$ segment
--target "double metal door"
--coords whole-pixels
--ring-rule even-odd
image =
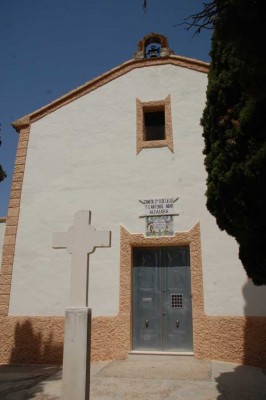
[[[193,346],[192,339],[192,312],[189,255],[189,247],[159,247],[154,248],[133,248],[133,350],[176,352],[181,351],[192,351]]]

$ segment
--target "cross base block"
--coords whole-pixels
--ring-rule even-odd
[[[67,308],[65,314],[64,352],[63,359],[62,400],[89,400],[90,382],[90,352],[91,330],[91,309],[86,307],[82,308]]]

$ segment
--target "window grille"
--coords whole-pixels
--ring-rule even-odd
[[[171,295],[172,303],[172,308],[183,308],[183,295],[181,294],[173,294]]]

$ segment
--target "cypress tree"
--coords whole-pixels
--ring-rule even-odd
[[[264,23],[266,15],[264,2],[260,0],[215,0],[216,15],[213,21],[214,30],[212,39],[211,60],[210,69],[208,78],[207,101],[201,122],[203,127],[205,144],[204,152],[207,175],[207,208],[216,219],[218,226],[236,239],[239,245],[239,257],[248,275],[256,285],[266,284],[266,253],[263,248],[266,244],[266,91],[266,54],[264,41],[265,37]]]

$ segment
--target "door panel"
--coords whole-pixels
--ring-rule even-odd
[[[135,248],[133,254],[133,349],[144,350],[173,351],[192,351],[192,314],[189,258],[189,247],[163,247],[161,248]]]
[[[159,276],[160,270],[158,264],[158,253],[156,249],[152,248],[144,248],[134,252],[134,269],[133,280],[134,284],[133,297],[133,313],[134,317],[133,330],[133,348],[137,348],[143,350],[157,350],[161,345],[160,307],[160,281]]]

